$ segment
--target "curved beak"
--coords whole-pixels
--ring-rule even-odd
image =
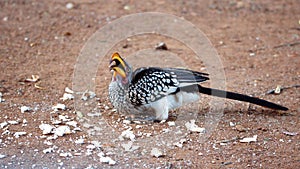
[[[127,77],[126,73],[126,69],[127,67],[124,60],[121,57],[116,51],[112,56],[110,62],[109,68],[112,72],[113,70],[113,77],[116,77],[118,73],[122,78],[126,78]]]
[[[121,68],[117,66],[113,66],[111,67],[110,65],[110,70],[113,71],[113,77],[116,77],[118,73],[122,78],[126,78],[127,77],[125,71]]]
[[[114,64],[124,69],[125,70],[126,69],[126,65],[124,60],[123,60],[119,54],[119,53],[116,52],[114,53],[113,54],[110,61],[110,65],[114,62],[116,63]]]

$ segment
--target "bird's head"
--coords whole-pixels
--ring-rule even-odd
[[[132,72],[132,68],[117,52],[113,54],[110,60],[110,63],[109,68],[112,73],[112,81],[116,81],[124,85],[124,84],[128,84],[131,79]]]

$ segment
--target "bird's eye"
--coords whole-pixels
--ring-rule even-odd
[[[115,61],[111,61],[110,65],[109,66],[110,71],[111,70],[118,65],[116,63]]]

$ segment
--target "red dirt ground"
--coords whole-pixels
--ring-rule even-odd
[[[269,90],[279,85],[286,87],[300,84],[300,2],[295,0],[261,1],[242,0],[210,1],[135,1],[114,1],[109,3],[105,1],[85,0],[72,1],[74,7],[68,10],[65,5],[71,1],[3,0],[0,3],[0,69],[0,91],[5,101],[0,103],[0,123],[17,120],[19,124],[8,124],[0,129],[0,168],[107,168],[111,167],[122,168],[300,168],[300,95],[299,88],[293,87],[284,90],[278,95],[264,95]],[[117,145],[112,139],[110,144],[103,144],[100,149],[94,149],[89,155],[87,147],[93,139],[102,143],[101,137],[90,136],[87,128],[74,112],[73,101],[60,101],[66,87],[72,88],[72,79],[77,57],[90,36],[106,24],[125,15],[150,11],[166,13],[185,18],[204,32],[218,51],[224,66],[227,89],[236,92],[257,96],[288,107],[290,110],[284,113],[255,106],[235,101],[227,101],[225,112],[217,128],[206,142],[200,144],[197,133],[189,133],[182,148],[166,149],[165,156],[158,158],[152,157],[149,152],[131,158],[130,152],[124,156],[108,152]],[[189,67],[195,70],[202,70],[202,64],[196,64],[187,57],[194,54],[176,42],[164,37],[147,35],[134,37],[129,42],[123,41],[116,45],[110,52],[117,51],[126,56],[144,48],[154,47],[158,42],[165,41],[170,51],[182,58]],[[58,119],[58,115],[63,115],[77,122],[82,131],[65,135],[54,140],[47,141],[38,126],[42,123],[51,124],[53,118]],[[107,65],[98,69],[97,82],[105,82],[103,86],[98,86],[96,94],[99,99],[99,107],[108,124],[115,125],[119,131],[125,131],[124,125],[114,121],[120,119],[119,115],[111,113],[111,107],[107,108],[108,103],[106,95],[110,77]],[[99,152],[103,152],[117,162],[112,166],[100,162]],[[164,124],[146,124],[142,129],[155,131],[168,126]],[[51,114],[51,107],[59,103],[65,103],[68,109]],[[252,137],[258,134],[258,141],[250,143],[241,143],[235,138]],[[40,79],[37,83],[23,82],[32,75],[39,75]],[[20,108],[28,105],[33,111],[21,113]],[[245,128],[247,131],[238,131],[238,126],[230,126],[230,122]],[[56,147],[53,152],[46,153],[42,151],[50,147]],[[85,144],[74,144],[80,138],[85,138]],[[14,134],[22,131],[27,133],[17,138]],[[207,104],[203,103],[203,111],[200,115],[205,113]],[[66,152],[73,156],[64,157],[62,153]],[[147,142],[147,146],[156,146]],[[221,144],[221,140],[229,140]]]

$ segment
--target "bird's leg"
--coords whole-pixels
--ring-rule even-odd
[[[156,117],[154,116],[133,116],[135,115],[128,117],[125,119],[128,120],[132,122],[139,121],[137,122],[148,123],[157,122]]]
[[[132,111],[128,112],[127,117],[126,119],[132,121],[149,122],[154,122],[156,120],[156,116],[153,110],[153,109],[149,108],[151,109],[147,108],[143,107],[143,108],[132,109]]]

